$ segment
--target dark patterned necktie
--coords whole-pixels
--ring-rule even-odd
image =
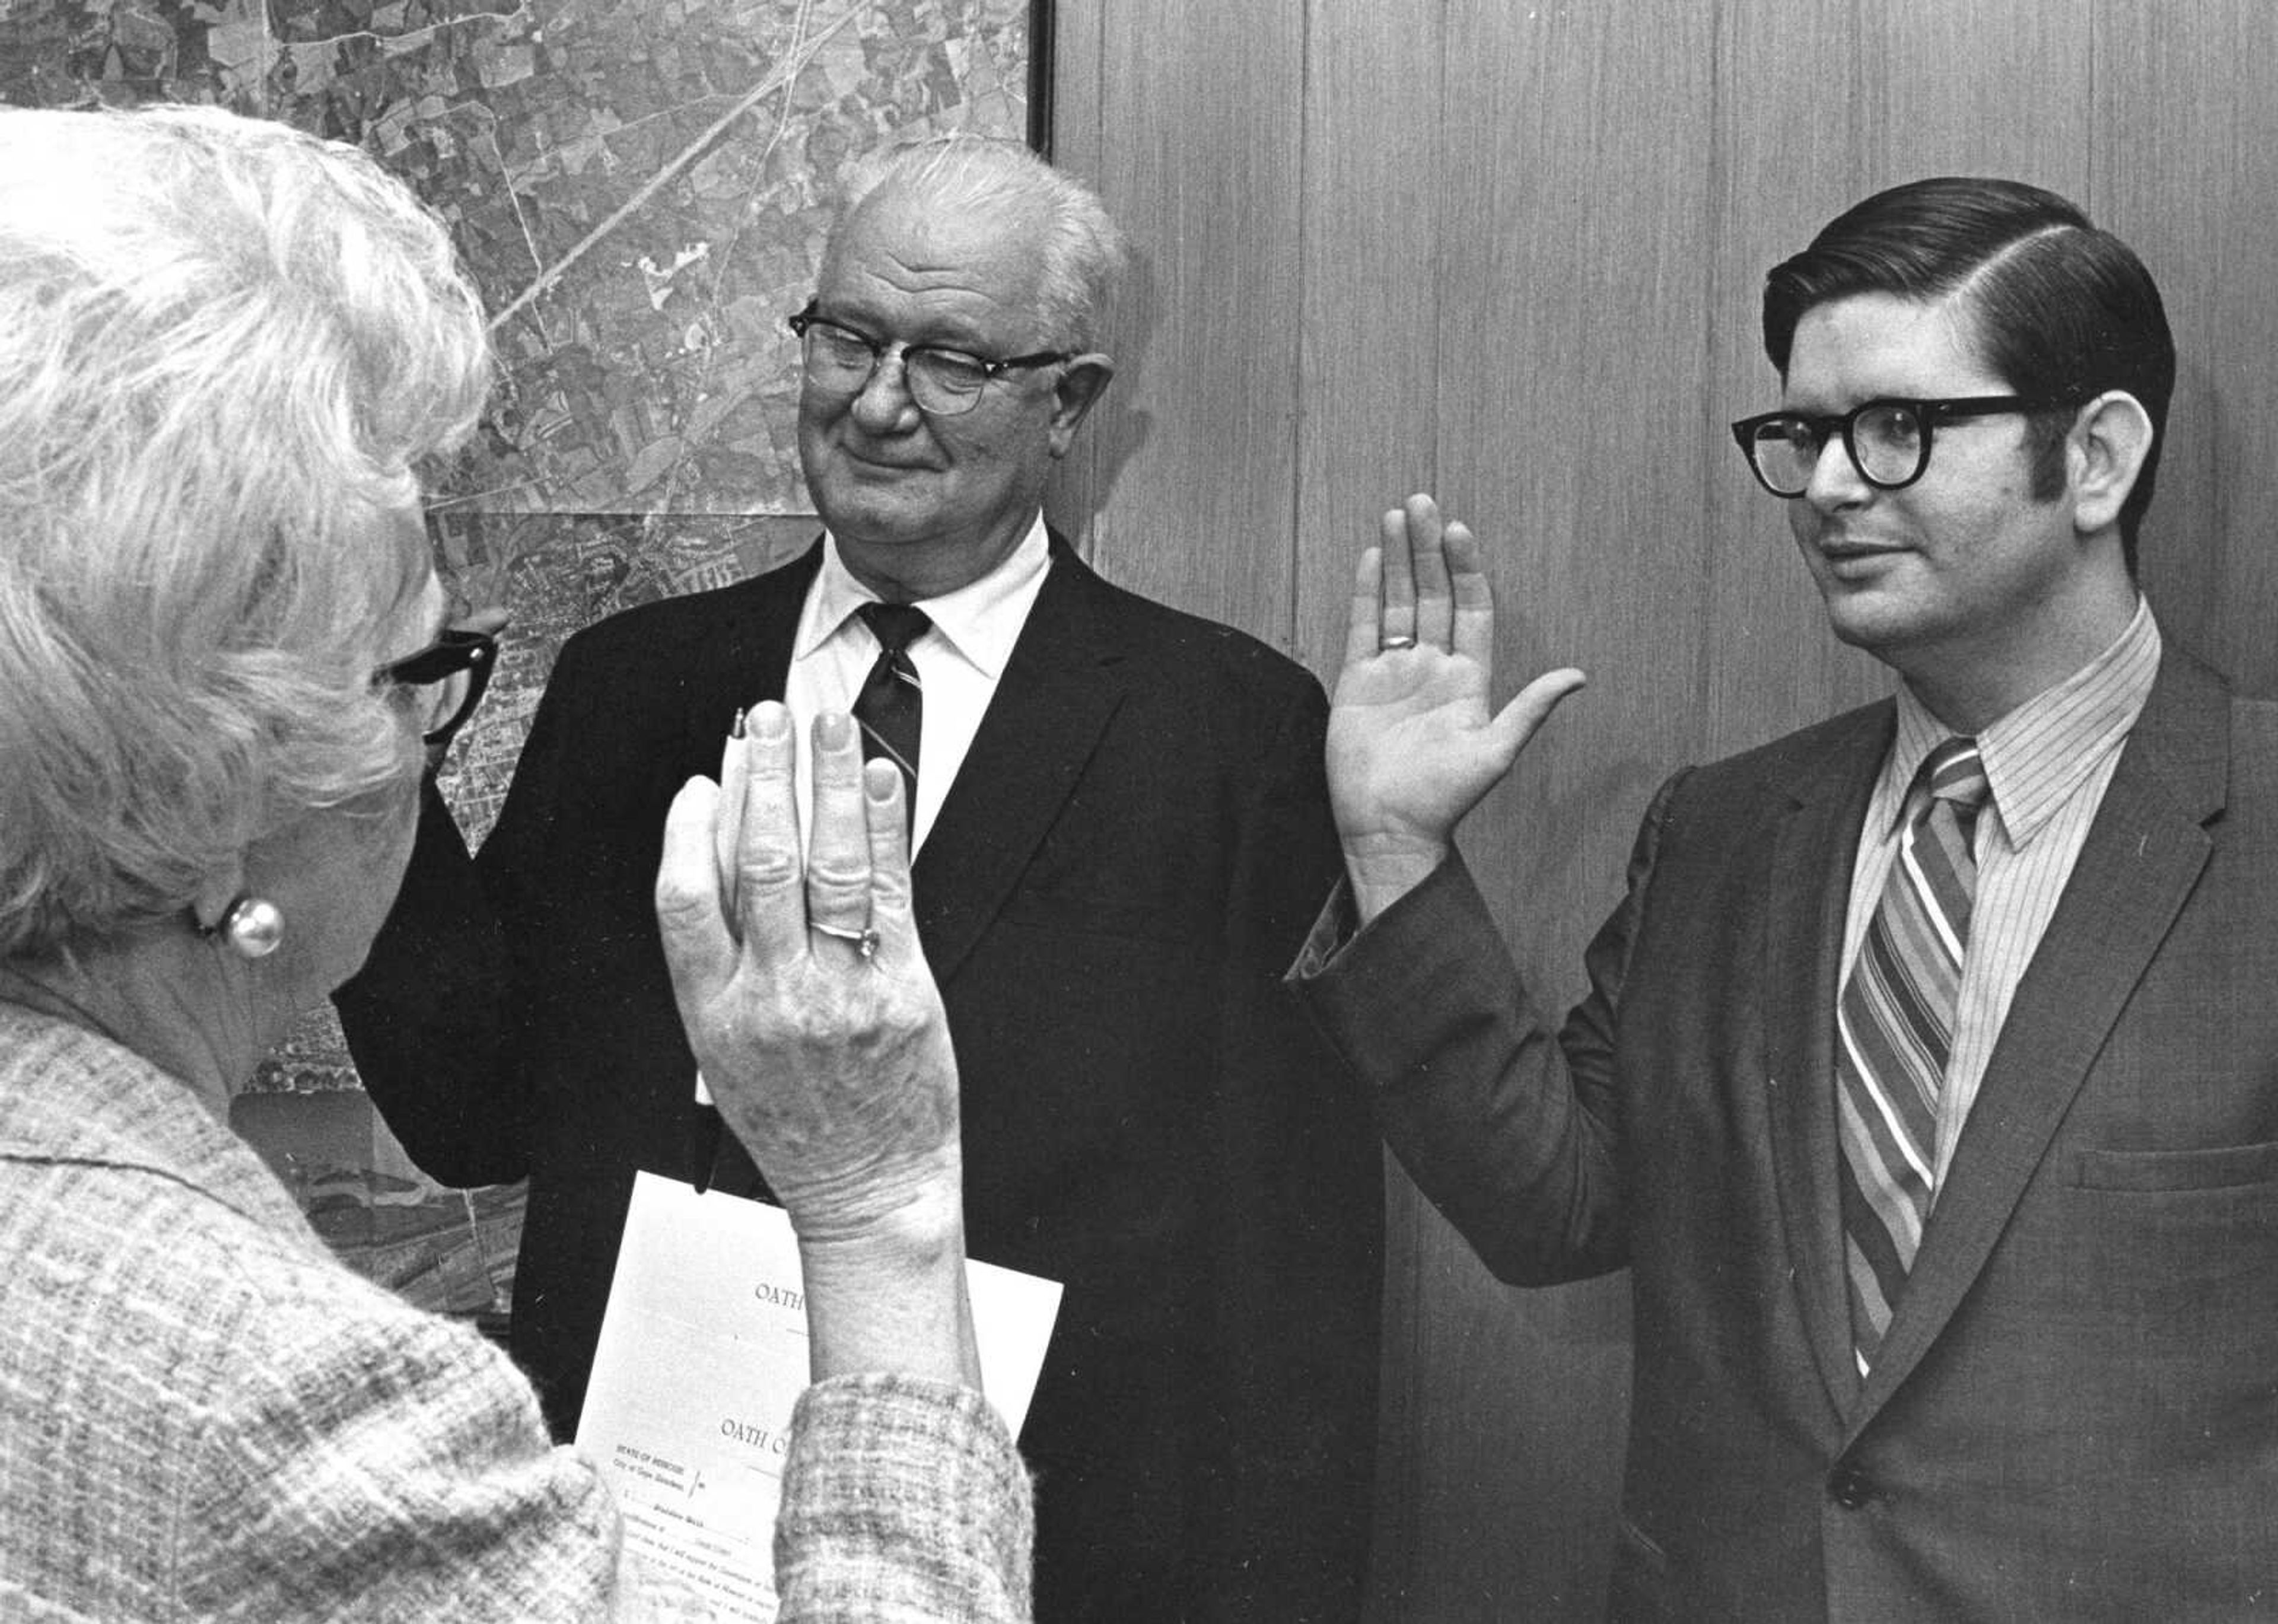
[[[907,649],[932,625],[928,614],[913,606],[873,602],[863,604],[857,612],[880,644],[880,652],[855,699],[852,713],[862,730],[865,761],[883,758],[892,760],[901,772],[905,784],[906,809],[913,827],[922,710],[922,683]]]
[[[1839,1000],[1837,1064],[1846,1269],[1857,1361],[1863,1376],[1880,1344],[1916,1254],[1931,1201],[1939,1103],[1948,1059],[1977,878],[1971,841],[1990,787],[1974,740],[1949,739],[1927,758],[1909,794],[1907,820],[1867,936]]]

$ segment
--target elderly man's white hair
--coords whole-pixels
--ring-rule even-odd
[[[371,675],[429,574],[424,545],[397,517],[420,493],[413,465],[469,433],[489,380],[488,348],[477,295],[459,271],[446,232],[404,187],[355,149],[206,107],[130,112],[0,110],[0,957],[42,955],[177,913],[217,865],[312,808],[337,804],[417,772],[418,744]]]
[[[863,200],[888,187],[906,193],[941,211],[1013,217],[1033,213],[1041,219],[1038,302],[1050,344],[1076,351],[1092,349],[1127,258],[1126,239],[1096,196],[1084,184],[1054,168],[1023,145],[1006,140],[957,134],[890,147],[867,155],[851,166],[841,190],[833,227],[833,238]]]

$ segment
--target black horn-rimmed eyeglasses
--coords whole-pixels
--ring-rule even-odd
[[[1730,427],[1759,483],[1771,494],[1785,499],[1804,494],[1830,438],[1839,433],[1854,468],[1868,484],[1880,490],[1900,490],[1919,480],[1929,466],[1935,425],[1945,421],[2014,412],[2029,413],[2065,408],[2073,401],[2009,394],[1938,400],[1884,398],[1869,400],[1846,413],[1820,415],[1776,411],[1739,420]]]

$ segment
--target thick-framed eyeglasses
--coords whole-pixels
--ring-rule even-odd
[[[393,686],[405,690],[421,725],[423,743],[433,751],[445,747],[476,709],[485,690],[497,659],[497,640],[486,632],[446,629],[432,644],[378,668],[373,675],[374,686]]]
[[[1059,364],[1073,358],[1072,351],[1045,351],[995,360],[952,347],[933,345],[883,344],[854,329],[819,316],[812,304],[788,319],[789,328],[801,339],[803,364],[808,382],[818,388],[850,394],[860,393],[891,354],[899,354],[905,384],[916,405],[927,414],[942,417],[972,411],[990,381],[1011,370]]]
[[[1829,438],[1839,431],[1853,466],[1868,484],[1880,490],[1900,490],[1920,479],[1930,464],[1935,425],[1953,419],[2049,409],[2068,404],[2060,400],[2009,395],[1997,395],[1940,400],[1880,399],[1867,401],[1846,413],[1818,416],[1784,412],[1768,413],[1733,422],[1731,431],[1759,482],[1770,493],[1784,499],[1800,496],[1807,491]]]

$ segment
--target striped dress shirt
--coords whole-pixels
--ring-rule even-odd
[[[2121,637],[2091,663],[1976,735],[1991,787],[1991,803],[1976,825],[1977,886],[1938,1125],[1932,1201],[1943,1182],[2011,1003],[2062,894],[2157,671],[2163,644],[2147,602],[2143,600]],[[1861,947],[1900,838],[1907,792],[1923,759],[1952,733],[1907,687],[1897,696],[1897,735],[1868,804],[1848,902],[1843,970],[1846,980]]]

